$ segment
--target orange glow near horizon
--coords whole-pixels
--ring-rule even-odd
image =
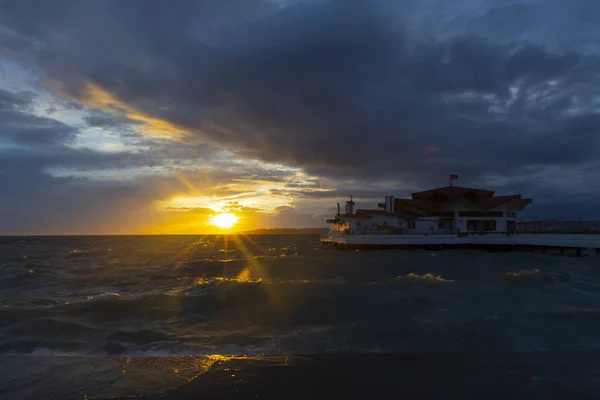
[[[229,213],[221,213],[223,214],[218,214],[211,218],[211,224],[223,229],[229,229],[238,221],[238,217],[233,214]]]

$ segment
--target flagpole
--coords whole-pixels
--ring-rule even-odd
[[[449,186],[451,187],[453,186],[453,182],[451,182],[455,179],[458,179],[459,176],[455,174],[450,174],[449,177]]]

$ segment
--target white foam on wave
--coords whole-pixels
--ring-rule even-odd
[[[507,278],[508,277],[516,278],[523,277],[530,277],[535,275],[541,272],[537,269],[524,269],[526,270],[513,271],[506,273]]]
[[[412,281],[433,282],[455,282],[452,280],[448,280],[440,276],[438,276],[428,273],[421,275],[412,272],[404,276],[399,276],[394,279],[397,280],[407,280]]]
[[[89,296],[85,299],[88,301],[99,301],[106,300],[112,298],[116,298],[121,296],[119,293],[115,292],[107,292],[96,296]]]

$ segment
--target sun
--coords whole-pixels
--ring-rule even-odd
[[[238,220],[238,217],[233,214],[228,213],[224,213],[222,214],[218,214],[214,216],[211,220],[211,224],[215,225],[220,228],[227,229],[231,228]]]

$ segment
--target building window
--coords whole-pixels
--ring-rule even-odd
[[[485,232],[496,231],[496,220],[467,220],[467,231],[480,232]]]
[[[409,221],[408,224],[409,229],[416,229],[416,221]]]

